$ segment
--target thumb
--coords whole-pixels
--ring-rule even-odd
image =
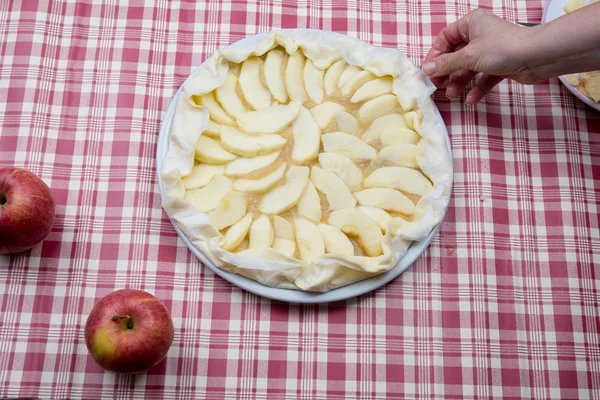
[[[423,65],[422,69],[425,74],[431,77],[440,77],[449,75],[453,72],[461,70],[470,69],[470,61],[466,51],[465,52],[466,47],[455,52],[444,54],[439,56],[430,62]]]

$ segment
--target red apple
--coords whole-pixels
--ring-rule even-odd
[[[129,289],[124,289],[113,292],[101,299],[93,308],[85,324],[85,335],[86,345],[91,355],[98,364],[107,370],[122,373],[140,373],[146,371],[160,362],[166,355],[172,343],[174,335],[174,326],[169,312],[162,302],[152,295],[144,291]]]
[[[35,174],[25,169],[10,167],[0,167],[0,254],[16,253],[24,251],[34,246],[43,240],[49,233],[54,223],[55,217],[55,202],[50,188]]]

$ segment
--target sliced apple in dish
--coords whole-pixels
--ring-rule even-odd
[[[294,231],[291,224],[285,219],[277,215],[273,216],[274,238],[272,247],[277,250],[290,257],[293,257],[296,251],[296,247]]]
[[[274,238],[274,231],[273,226],[269,218],[265,215],[261,215],[253,221],[249,233],[249,248],[271,248]]]
[[[319,126],[320,129],[324,129],[334,118],[338,113],[345,111],[345,108],[340,104],[333,102],[326,102],[321,104],[310,109],[312,115]]]
[[[286,173],[286,183],[266,193],[259,204],[259,209],[261,213],[268,214],[280,214],[293,208],[298,202],[303,193],[308,182],[309,172],[309,167],[291,166]]]
[[[316,158],[319,153],[321,142],[321,130],[308,109],[302,107],[298,116],[293,125],[293,129],[294,141],[291,156],[292,160],[301,163],[310,161]]]
[[[359,103],[367,101],[384,94],[391,93],[393,80],[391,77],[383,77],[368,81],[363,85],[355,91],[350,100],[353,103]]]
[[[287,90],[290,99],[295,102],[302,104],[308,99],[304,84],[304,65],[306,59],[300,50],[299,50],[289,56],[287,66],[285,70],[284,77]]]
[[[354,247],[346,235],[338,228],[328,224],[322,223],[317,226],[318,227],[324,239],[325,249],[326,253],[331,254],[340,254],[348,256],[354,256]]]
[[[357,210],[358,210],[376,222],[381,229],[384,234],[386,233],[389,225],[393,217],[383,209],[369,206],[365,206],[359,205],[361,206],[357,206]]]
[[[379,153],[377,159],[378,161],[387,162],[403,167],[412,168],[419,168],[416,160],[417,148],[416,144],[399,144],[383,148]]]
[[[285,129],[294,121],[300,112],[301,104],[297,102],[291,102],[285,105],[281,104],[277,104],[263,110],[257,111],[252,111],[241,115],[237,117],[237,125],[245,132],[251,134],[259,134],[268,133],[273,134],[282,132]]]
[[[354,163],[351,159],[341,154],[333,153],[321,153],[318,157],[319,163],[323,169],[333,172],[342,179],[351,190],[359,188],[363,180],[363,173]]]
[[[328,219],[328,223],[336,227],[346,234],[357,239],[359,244],[366,255],[372,257],[380,256],[383,253],[382,246],[383,235],[379,226],[374,221],[364,214],[359,211],[355,208],[349,208],[338,210],[331,213]]]
[[[252,213],[247,213],[244,217],[230,227],[225,234],[220,244],[221,248],[227,251],[232,251],[239,247],[240,245],[246,238],[253,220],[253,216]]]
[[[224,149],[221,143],[214,139],[201,135],[195,147],[195,158],[199,161],[209,164],[213,164],[220,165],[225,164],[237,158],[238,156]]]
[[[386,94],[374,98],[366,102],[359,108],[358,113],[359,119],[365,122],[369,122],[379,117],[392,112],[397,111],[400,106],[396,96],[392,94]]]
[[[182,179],[185,189],[191,189],[203,187],[207,185],[215,175],[223,175],[225,170],[225,166],[219,165],[201,164],[193,167],[191,173],[187,176]]]
[[[224,148],[232,153],[245,157],[255,157],[253,156],[268,154],[282,149],[287,140],[279,135],[275,134],[266,134],[258,136],[252,136],[244,134],[232,127],[227,126],[223,126],[221,130],[221,142]]]
[[[265,109],[271,106],[272,100],[271,94],[268,89],[263,86],[260,75],[263,63],[262,59],[255,57],[250,57],[242,63],[239,81],[240,88],[247,103],[255,110]]]
[[[232,71],[228,71],[224,84],[215,90],[217,99],[223,108],[233,119],[242,114],[248,111],[246,107],[237,95],[236,90],[238,83],[238,79]]]
[[[198,188],[186,191],[184,199],[203,212],[209,211],[215,209],[219,204],[227,192],[231,191],[232,187],[232,181],[228,178],[222,175],[215,175],[207,185],[202,188]]]
[[[207,215],[212,224],[217,230],[221,230],[234,224],[240,220],[247,213],[247,202],[245,194],[237,191],[228,191],[225,195],[217,208],[207,213]]]
[[[414,169],[403,167],[383,167],[376,170],[367,177],[363,183],[366,188],[391,188],[400,190],[404,192],[414,194],[420,196],[425,196],[431,192],[433,188],[432,183],[419,171]]]
[[[414,205],[411,200],[399,191],[394,189],[386,188],[373,188],[371,189],[366,189],[355,193],[356,198],[361,206],[366,206],[380,208],[384,210],[410,215],[414,212]]]
[[[324,71],[319,69],[315,67],[311,60],[307,58],[304,67],[304,83],[306,92],[309,98],[316,104],[322,104],[325,94],[323,84]]]
[[[343,60],[338,60],[327,69],[324,76],[324,86],[325,92],[328,96],[332,96],[338,89],[338,82],[342,74],[347,67],[347,63]]]
[[[382,133],[389,131],[395,131],[395,130],[407,128],[403,114],[394,113],[383,116],[376,119],[370,124],[366,131],[362,134],[361,139],[367,143],[370,143],[374,141],[379,140]]]
[[[321,221],[322,213],[321,203],[320,198],[316,189],[312,182],[309,181],[305,189],[303,194],[297,204],[298,214],[304,218],[314,223],[318,223]]]
[[[261,178],[255,179],[242,179],[244,178],[236,179],[233,183],[233,189],[238,191],[247,192],[260,193],[264,193],[271,189],[274,185],[284,177],[286,169],[286,164],[282,164],[270,173]]]
[[[207,109],[211,118],[215,121],[220,124],[230,125],[234,125],[235,121],[228,115],[218,102],[215,97],[215,92],[211,92],[201,96],[199,96],[199,103]]]
[[[239,177],[250,174],[270,166],[279,158],[281,151],[276,151],[269,154],[248,158],[237,158],[227,164],[223,171],[221,173],[231,177]]]
[[[296,242],[300,257],[304,261],[311,263],[325,253],[325,246],[323,237],[318,227],[313,223],[302,218],[298,218],[294,220],[294,222],[296,228],[295,232]]]
[[[340,132],[334,132],[321,135],[321,138],[325,152],[331,152],[343,155],[353,160],[372,160],[376,158],[377,154],[376,150],[357,137],[352,135]]]
[[[334,173],[320,168],[313,165],[310,178],[316,189],[325,194],[331,210],[337,210],[345,208],[356,207],[356,200],[348,187],[340,177]]]
[[[274,98],[280,103],[287,103],[288,99],[287,89],[285,85],[284,72],[285,68],[284,67],[288,58],[287,53],[279,49],[273,49],[267,53],[264,65],[264,74],[267,86]]]

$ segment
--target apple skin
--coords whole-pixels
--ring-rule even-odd
[[[131,374],[144,372],[156,365],[165,357],[172,343],[174,335],[174,326],[169,312],[162,302],[152,295],[142,290],[124,289],[113,292],[101,299],[93,308],[85,324],[85,339],[88,350],[96,362],[105,369],[113,372]]]
[[[55,220],[56,211],[54,198],[50,189],[37,175],[23,168],[7,167],[0,167],[0,254],[18,253],[31,248],[43,240],[51,230]]]

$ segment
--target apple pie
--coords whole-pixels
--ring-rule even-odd
[[[306,30],[265,34],[221,50],[201,66],[185,83],[180,94],[172,128],[169,149],[161,175],[164,188],[163,206],[194,244],[220,268],[237,273],[271,286],[316,291],[326,291],[387,271],[394,267],[412,241],[422,239],[440,222],[449,199],[452,177],[451,159],[444,126],[429,96],[434,88],[413,64],[397,50],[380,49],[350,38],[330,33]]]

